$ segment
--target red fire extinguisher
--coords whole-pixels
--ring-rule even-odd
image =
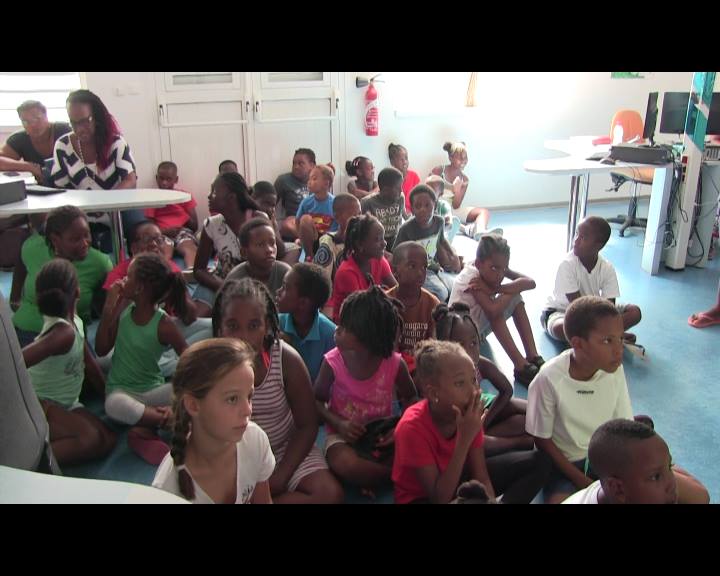
[[[377,136],[379,131],[378,92],[374,85],[374,79],[370,79],[369,84],[364,96],[365,110],[365,117],[364,122],[366,135],[371,136]]]

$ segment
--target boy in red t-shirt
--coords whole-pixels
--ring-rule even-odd
[[[193,268],[198,242],[195,233],[198,227],[198,220],[196,210],[197,203],[192,197],[188,202],[180,204],[173,204],[157,208],[146,208],[144,212],[146,217],[156,223],[164,235],[173,240],[173,251],[179,253],[183,258],[187,268]],[[164,161],[159,164],[156,175],[157,187],[164,190],[174,190],[178,180],[177,166],[174,162]],[[167,256],[172,257],[172,252]]]

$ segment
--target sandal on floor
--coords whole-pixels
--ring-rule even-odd
[[[714,325],[720,324],[720,318],[715,318],[704,313],[699,313],[691,315],[688,319],[688,324],[695,328],[705,328]]]
[[[533,364],[528,363],[520,370],[514,370],[514,376],[517,381],[526,386],[530,384],[539,371],[537,366]]]
[[[545,362],[544,358],[542,356],[538,355],[527,359],[529,363],[535,366],[539,369]]]

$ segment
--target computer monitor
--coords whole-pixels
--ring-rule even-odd
[[[649,94],[648,99],[644,123],[643,138],[645,140],[649,140],[651,144],[654,144],[654,135],[656,127],[658,111],[657,100],[658,102],[658,92],[653,92]]]
[[[706,131],[706,135],[720,135],[720,92],[718,93],[713,93],[708,118],[708,123]]]
[[[685,130],[685,124],[690,93],[688,92],[665,92],[663,99],[663,105],[659,132],[666,134],[683,134]]]

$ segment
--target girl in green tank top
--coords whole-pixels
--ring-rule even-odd
[[[165,384],[158,362],[165,348],[171,345],[179,356],[188,347],[180,331],[159,305],[166,301],[182,318],[186,310],[186,286],[181,273],[174,273],[165,259],[155,253],[142,253],[133,260],[125,278],[114,283],[108,292],[96,338],[96,353],[102,357],[115,348],[107,384],[110,396],[120,391],[143,403],[142,395]],[[170,411],[169,406],[146,406],[139,421],[130,421],[113,413],[106,401],[106,411],[111,418],[147,429],[165,425]]]
[[[35,341],[23,348],[23,355],[32,383],[39,398],[49,424],[51,447],[60,465],[76,463],[104,456],[111,451],[115,443],[115,435],[94,415],[83,408],[78,402],[85,376],[100,394],[104,394],[104,377],[89,349],[85,340],[82,320],[76,314],[76,306],[79,296],[78,278],[75,268],[68,260],[57,258],[46,263],[37,274],[35,285],[38,307],[43,317],[43,328]]]

